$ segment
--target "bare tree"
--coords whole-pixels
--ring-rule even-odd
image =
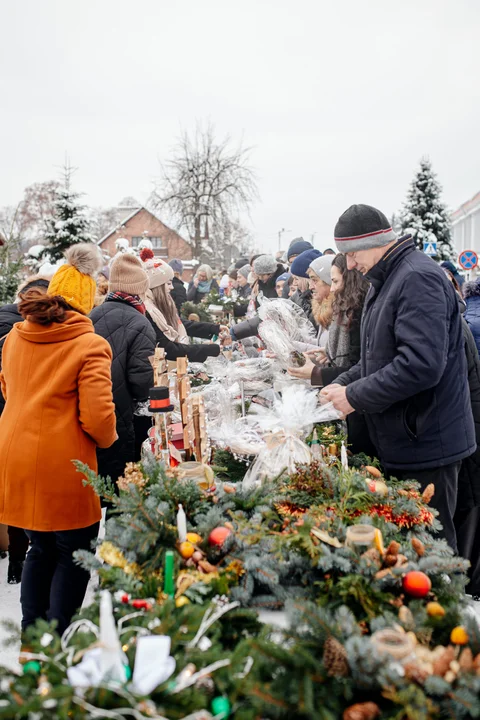
[[[118,224],[118,208],[113,207],[109,208],[96,207],[91,209],[89,217],[91,225],[91,230],[93,235],[97,241],[103,238],[106,234],[114,229]]]
[[[9,206],[0,208],[0,232],[10,238],[14,237],[24,250],[33,244],[43,243],[50,222],[54,216],[56,194],[59,184],[56,180],[32,184],[25,189],[23,199],[14,207]]]
[[[195,257],[199,258],[210,245],[209,239],[217,226],[223,227],[227,220],[232,220],[240,211],[248,211],[252,203],[258,196],[255,173],[249,164],[250,151],[241,144],[233,148],[229,136],[221,141],[216,141],[213,126],[209,123],[205,130],[198,124],[192,138],[186,131],[174,147],[172,157],[162,167],[162,179],[152,197],[152,202],[156,210],[166,211],[180,230],[185,229]]]

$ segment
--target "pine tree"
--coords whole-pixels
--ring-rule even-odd
[[[0,306],[13,301],[16,295],[16,291],[20,281],[20,274],[23,264],[21,260],[12,258],[11,248],[6,244],[0,247]]]
[[[45,254],[50,262],[54,263],[63,258],[66,250],[72,245],[83,242],[93,242],[94,238],[89,231],[89,223],[84,214],[84,207],[78,203],[81,194],[71,191],[71,169],[67,164],[64,169],[64,188],[57,191],[57,198],[55,202],[55,217],[49,224],[49,228],[45,237],[47,248]]]
[[[411,233],[418,248],[423,251],[425,243],[432,242],[437,242],[437,260],[450,260],[454,252],[451,239],[450,226],[447,209],[441,200],[442,189],[433,170],[429,159],[425,157],[421,159],[420,166],[411,184],[401,215],[402,232],[407,232]]]

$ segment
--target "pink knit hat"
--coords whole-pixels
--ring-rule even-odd
[[[147,267],[146,270],[149,280],[149,285],[150,289],[158,287],[167,283],[173,279],[174,275],[173,269],[166,263],[162,261],[158,261],[151,267]]]

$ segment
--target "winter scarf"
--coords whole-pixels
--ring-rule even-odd
[[[326,354],[331,366],[350,368],[351,364],[349,355],[350,347],[350,334],[348,328],[342,322],[341,317],[332,322],[329,329],[328,340],[326,347]]]
[[[127,293],[119,291],[108,293],[106,301],[114,300],[112,301],[122,301],[126,303],[130,304],[138,310],[141,314],[146,315],[146,309],[145,305],[139,296],[135,295],[131,295]]]
[[[156,325],[170,341],[185,344],[189,344],[189,339],[185,328],[182,322],[178,319],[178,328],[176,329],[168,324],[163,314],[154,303],[152,294],[149,290],[146,295],[146,310]]]
[[[212,282],[212,280],[206,280],[208,281],[203,281],[199,282],[197,288],[198,292],[203,293],[209,293],[211,288]]]

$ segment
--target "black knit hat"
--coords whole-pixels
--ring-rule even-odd
[[[350,206],[340,217],[335,228],[335,240],[338,250],[343,253],[384,246],[398,239],[387,218],[382,212],[371,206],[362,204]]]

